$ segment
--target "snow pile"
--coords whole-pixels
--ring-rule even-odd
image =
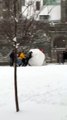
[[[45,59],[45,55],[41,50],[37,49],[31,49],[30,52],[32,52],[32,57],[29,61],[28,63],[32,66],[42,66],[44,63]]]
[[[29,67],[31,66],[23,67],[17,67],[17,78],[18,94],[19,106],[20,110],[17,114],[15,111],[16,110],[15,105],[14,85],[14,68],[9,66],[8,67],[4,66],[0,66],[0,120],[67,120],[67,66],[65,63],[64,65],[60,64],[61,65],[56,64],[56,65],[50,64],[51,65],[41,66],[34,67],[36,66]]]

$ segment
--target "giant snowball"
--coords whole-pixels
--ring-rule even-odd
[[[28,62],[29,65],[34,66],[42,66],[44,63],[45,59],[45,55],[41,50],[37,49],[30,49],[29,53],[30,52],[32,52],[32,56]]]

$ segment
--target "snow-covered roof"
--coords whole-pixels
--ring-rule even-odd
[[[49,15],[50,16],[50,20],[60,20],[61,18],[61,6],[59,5],[47,5],[49,6],[45,6],[42,11],[41,11],[39,15]]]

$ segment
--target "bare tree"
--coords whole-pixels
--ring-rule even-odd
[[[30,45],[28,46],[35,44],[36,40],[37,39],[41,39],[38,37],[42,37],[38,34],[42,33],[43,35],[43,32],[40,32],[44,30],[44,32],[47,32],[46,28],[49,28],[49,25],[47,24],[42,23],[34,20],[34,14],[32,15],[30,19],[25,18],[27,17],[21,16],[21,14],[18,10],[18,3],[17,1],[19,0],[12,0],[11,4],[9,1],[9,0],[4,1],[6,2],[5,5],[6,3],[6,13],[5,13],[4,14],[4,19],[2,21],[2,25],[1,23],[2,28],[1,30],[2,34],[6,36],[7,43],[8,43],[13,46],[14,44],[15,55],[16,56],[17,51],[16,47],[17,43],[24,45]],[[16,58],[15,56],[14,64],[14,79],[15,95],[16,110],[18,113],[19,109],[18,97],[17,86],[17,69],[16,62]],[[10,13],[8,14],[7,15],[6,17],[6,14],[7,13]],[[14,42],[13,40],[14,38]],[[27,7],[28,9],[28,6]],[[40,41],[41,43],[41,40]]]

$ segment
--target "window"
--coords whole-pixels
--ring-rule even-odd
[[[49,15],[41,15],[39,16],[41,21],[48,22],[49,18]]]
[[[56,37],[53,44],[55,48],[64,48],[66,44],[66,38],[63,36],[58,36],[60,37]]]
[[[25,6],[25,0],[21,0],[22,6]]]
[[[61,2],[61,0],[43,0],[43,4],[46,5],[44,4],[49,5],[54,5],[62,3]]]
[[[36,10],[40,10],[40,1],[36,1]]]

